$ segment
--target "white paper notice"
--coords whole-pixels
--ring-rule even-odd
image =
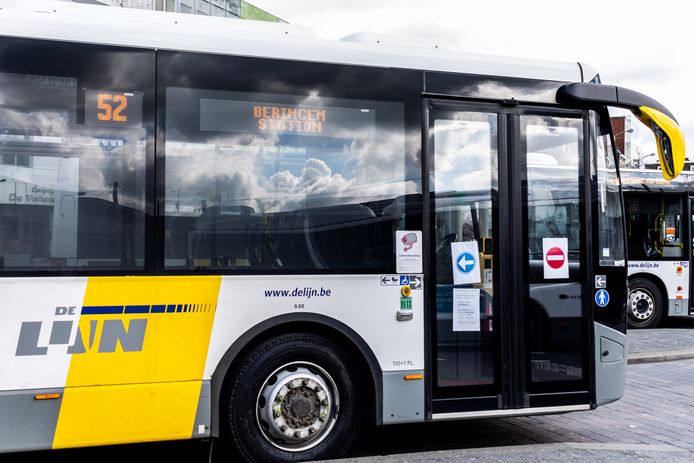
[[[481,283],[479,260],[479,254],[477,240],[462,242],[451,242],[452,268],[455,285],[464,284],[477,283]]]
[[[422,231],[409,231],[397,230],[395,235],[396,243],[396,273],[422,273]]]
[[[484,272],[484,288],[487,289],[493,289],[493,271],[490,269],[485,269]]]
[[[558,279],[569,278],[568,247],[568,238],[543,238],[543,257],[544,279]]]
[[[474,288],[453,288],[453,331],[480,331],[480,289]]]

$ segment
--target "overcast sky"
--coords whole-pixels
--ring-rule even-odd
[[[665,7],[665,1],[625,0],[585,0],[577,2],[566,2],[554,0],[480,0],[250,0],[253,4],[293,24],[305,25],[313,29],[319,38],[338,39],[357,31],[440,37],[447,39],[462,51],[587,63],[599,71],[604,83],[622,86],[647,94],[662,103],[674,114],[684,131],[688,146],[694,148],[694,93],[691,88],[694,78],[694,31],[689,13],[684,12],[686,3],[673,2],[672,7]],[[632,145],[646,155],[656,150],[652,135],[634,118],[635,131],[632,135]]]

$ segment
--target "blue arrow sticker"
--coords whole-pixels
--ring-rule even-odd
[[[456,262],[457,267],[459,271],[465,274],[469,273],[471,271],[475,268],[475,259],[473,255],[468,252],[463,252],[458,258]]]
[[[604,307],[609,304],[610,297],[608,291],[605,289],[599,289],[595,294],[595,300],[596,304],[600,307]]]

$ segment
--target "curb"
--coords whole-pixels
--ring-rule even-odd
[[[658,363],[690,359],[694,358],[694,348],[689,348],[687,349],[673,350],[667,351],[641,352],[629,354],[628,360],[628,364]]]

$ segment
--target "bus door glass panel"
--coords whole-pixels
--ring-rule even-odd
[[[583,196],[580,188],[583,153],[583,123],[581,119],[541,116],[521,116],[521,137],[525,153],[525,170],[524,189],[528,252],[527,271],[527,297],[525,303],[526,346],[529,374],[528,392],[558,391],[548,383],[581,381],[584,377],[585,348],[587,344],[581,262],[583,250],[582,227]]]
[[[682,226],[682,200],[679,196],[662,194],[642,194],[636,193],[626,196],[628,249],[628,255],[631,260],[656,260],[666,258],[679,258],[683,256]]]
[[[694,304],[694,301],[692,301],[694,292],[694,273],[692,270],[692,264],[694,261],[693,256],[694,258],[694,199],[689,197],[690,205],[690,210],[689,208],[691,218],[690,229],[690,242],[691,246],[689,256],[690,280],[690,306]]]
[[[599,121],[600,115],[592,113],[591,131],[598,135],[591,145],[594,149],[594,157],[591,161],[593,170],[597,173],[597,201],[592,202],[592,217],[597,218],[598,232],[597,250],[598,266],[594,266],[595,277],[600,275],[605,289],[609,291],[627,278],[626,262],[625,217],[619,173],[617,169],[617,160],[616,151],[612,144],[611,134],[607,133],[601,135],[602,129]],[[626,334],[626,313],[623,300],[626,296],[625,292],[616,293],[610,292],[610,303],[605,307],[593,306],[593,320]]]
[[[679,258],[683,256],[682,225],[682,214],[683,210],[682,203],[682,199],[678,196],[665,196],[663,203],[662,225],[660,230],[663,245],[662,250],[664,258]]]
[[[433,193],[433,235],[436,293],[436,387],[441,388],[460,386],[473,387],[493,386],[496,382],[493,283],[493,238],[496,219],[497,169],[497,114],[446,112],[444,117],[433,120],[434,146],[432,178]]]

